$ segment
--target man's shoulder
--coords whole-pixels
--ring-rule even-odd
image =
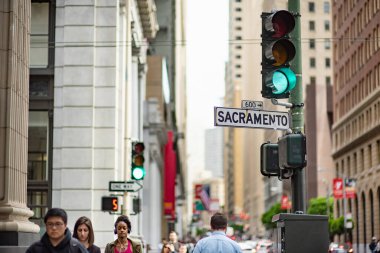
[[[40,252],[44,252],[43,249],[45,247],[43,243],[40,240],[35,242],[31,245],[30,245],[26,252],[28,253],[31,252],[29,253]]]
[[[84,245],[77,240],[77,239],[72,237],[70,241],[70,245],[69,246],[71,250],[72,248],[75,253],[77,252],[80,253],[87,253],[87,249],[83,246]]]

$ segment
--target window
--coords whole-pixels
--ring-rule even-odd
[[[308,5],[309,12],[315,12],[315,3],[313,2],[309,2]]]
[[[237,59],[241,59],[241,55],[236,55],[235,58]]]
[[[235,45],[235,49],[242,49],[242,46],[241,45],[237,45],[236,47]]]
[[[323,5],[324,13],[328,14],[329,12],[330,14],[330,3],[326,1],[325,1]]]
[[[236,78],[241,78],[241,74],[236,74]]]
[[[316,77],[315,76],[311,76],[310,79],[310,83],[311,85],[315,85],[316,83]]]
[[[242,10],[242,8],[235,8],[236,13],[237,12],[241,12]]]
[[[236,17],[235,20],[238,21],[242,21],[242,18],[240,17]]]
[[[324,45],[325,49],[330,49],[331,47],[331,43],[329,39],[325,39]]]
[[[330,24],[329,20],[325,20],[324,23],[324,27],[325,31],[329,31],[330,29]]]
[[[315,68],[316,66],[316,60],[313,56],[311,59],[310,57],[309,64],[309,65],[311,68]]]
[[[311,31],[315,31],[315,21],[309,21],[309,30]]]
[[[331,66],[330,58],[325,58],[325,66],[326,68],[330,68]]]
[[[48,68],[48,55],[49,49],[48,45],[49,37],[49,3],[33,3],[31,6],[31,19],[30,50],[30,68]]]
[[[236,36],[235,39],[238,40],[242,40],[242,37],[240,36]]]
[[[315,49],[315,39],[310,39],[309,42],[309,48],[311,49]]]
[[[330,76],[326,76],[326,77],[325,81],[327,85],[331,85],[331,77]]]
[[[235,28],[237,31],[241,31],[242,29],[243,28],[239,26]]]
[[[242,65],[239,64],[235,65],[235,67],[236,68],[240,69],[242,67],[240,66]]]

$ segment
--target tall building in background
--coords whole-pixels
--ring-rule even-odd
[[[214,177],[219,177],[217,178],[223,177],[223,128],[215,128],[211,129],[207,129],[205,132],[205,169],[211,171],[211,176]]]
[[[307,186],[306,198],[325,197],[332,188],[333,171],[331,130],[332,124],[332,72],[333,68],[332,61],[332,54],[333,50],[332,45],[332,13],[330,0],[322,1],[301,1],[301,18],[302,66],[302,82],[304,94],[304,100],[305,108],[304,112],[305,132],[307,139],[307,165],[305,170]]]
[[[368,245],[373,236],[380,237],[380,185],[379,181],[380,155],[380,32],[380,1],[376,0],[354,1],[333,0],[333,22],[334,82],[333,94],[334,98],[333,107],[334,114],[332,131],[333,141],[334,177],[356,179],[356,198],[347,200],[346,209],[342,200],[335,201],[335,218],[345,215],[344,210],[351,215],[354,222],[354,229],[346,237],[353,242],[355,252],[368,252]],[[345,240],[343,234],[339,241]]]

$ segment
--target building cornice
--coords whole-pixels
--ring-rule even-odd
[[[143,29],[144,37],[151,39],[155,38],[156,34],[159,29],[159,27],[157,19],[157,11],[156,6],[154,0],[137,0],[138,8]]]

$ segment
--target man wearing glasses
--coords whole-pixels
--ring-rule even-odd
[[[74,238],[72,238],[70,230],[67,227],[67,214],[63,209],[59,208],[52,208],[45,214],[44,220],[46,227],[46,231],[41,240],[34,243],[27,249],[26,253],[43,253],[48,252],[71,253],[87,253],[87,251],[81,243]]]

